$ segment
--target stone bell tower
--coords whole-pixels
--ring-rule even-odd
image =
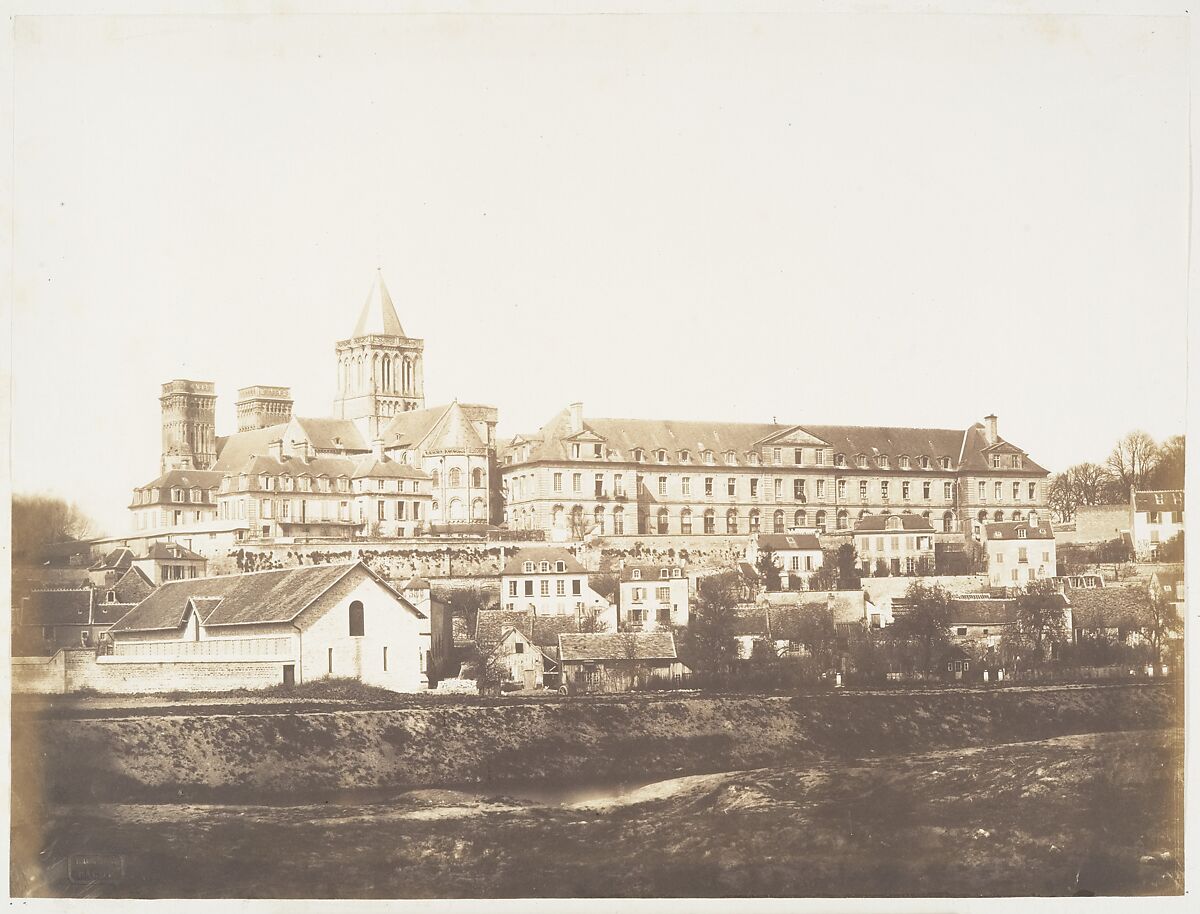
[[[374,283],[350,338],[336,343],[338,370],[338,395],[334,402],[333,417],[353,420],[366,440],[371,441],[381,433],[392,417],[401,412],[424,407],[423,376],[423,340],[406,337],[381,273],[377,272]]]
[[[214,383],[181,379],[163,383],[160,399],[162,410],[162,444],[161,467],[163,472],[174,469],[190,469],[205,470],[211,468],[216,460],[215,415],[216,396]]]

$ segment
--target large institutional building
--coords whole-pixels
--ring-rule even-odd
[[[926,519],[937,533],[975,532],[984,521],[1018,520],[1046,505],[1047,471],[999,434],[995,415],[965,429],[940,429],[693,422],[635,419],[585,418],[581,403],[568,406],[535,434],[516,436],[500,449],[506,520],[510,527],[554,531],[569,537],[594,532],[612,534],[747,534],[811,528],[821,533],[852,530],[858,520],[872,514],[916,514]]]
[[[294,417],[288,387],[256,385],[239,390],[236,434],[220,438],[215,431],[215,386],[210,382],[177,379],[163,384],[161,397],[163,438],[160,477],[134,490],[131,508],[135,533],[145,535],[187,533],[198,536],[234,533],[236,541],[274,540],[298,537],[408,536],[435,531],[440,525],[499,522],[502,510],[496,480],[496,407],[457,403],[425,407],[422,340],[406,336],[381,275],[375,281],[350,338],[336,343],[337,393],[331,418]]]
[[[193,534],[192,548],[224,542],[423,535],[467,524],[506,524],[511,529],[541,531],[560,541],[598,534],[742,535],[810,530],[820,533],[850,532],[867,515],[919,515],[938,533],[978,533],[983,522],[1019,521],[1046,505],[1046,471],[998,433],[995,415],[963,430],[585,418],[581,404],[571,404],[537,432],[496,445],[496,407],[457,403],[425,407],[423,341],[406,335],[381,275],[377,277],[350,337],[335,344],[337,393],[330,418],[295,417],[289,387],[256,385],[239,390],[236,433],[223,438],[215,433],[216,391],[212,382],[176,379],[162,385],[162,475],[135,490],[131,506],[136,536]]]

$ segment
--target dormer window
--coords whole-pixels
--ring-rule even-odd
[[[711,465],[715,463],[715,457],[714,453],[710,450],[706,450],[703,452],[704,462]]]
[[[910,469],[910,460],[908,456],[900,456],[898,462],[900,469]]]
[[[550,569],[550,563],[547,561],[542,561],[539,565],[539,571],[542,573],[548,573]]]
[[[681,573],[679,568],[672,568],[672,578],[681,578]]]
[[[528,574],[533,573],[534,569],[534,564],[531,562],[525,562],[522,567],[523,573]]]
[[[555,571],[561,573],[566,571],[565,562],[560,560],[555,563]]]
[[[879,468],[884,469],[889,469],[889,457],[886,455],[878,455],[877,461]]]
[[[950,469],[950,457],[944,456],[940,458],[939,462],[942,469]]]
[[[857,467],[862,468],[867,468],[867,459],[865,455],[857,455],[855,459]]]
[[[1164,496],[1161,494],[1156,494],[1155,501],[1156,505],[1164,505]]]
[[[926,456],[922,455],[919,459],[919,466],[923,469],[930,469],[930,459]]]
[[[760,464],[759,453],[756,451],[750,451],[748,455],[749,463],[756,466]]]
[[[183,500],[182,490],[177,488],[171,490],[171,497],[173,502],[182,502]]]
[[[690,463],[690,453],[687,449],[679,451],[679,459],[681,463]]]
[[[641,580],[641,574],[640,569],[633,569],[631,575],[631,580]]]
[[[835,467],[846,467],[846,459],[844,454],[839,453],[835,455]]]
[[[899,530],[902,526],[902,521],[900,517],[896,516],[888,517],[886,524],[888,530]]]
[[[665,579],[669,578],[669,569],[663,568],[660,573],[660,578]]]
[[[730,450],[724,453],[723,458],[725,463],[731,465],[736,464],[736,454],[734,451]]]
[[[1001,466],[1001,456],[998,454],[992,454],[992,469],[999,469]]]
[[[631,459],[635,462],[642,462],[644,458],[644,453],[643,449],[639,448],[634,448],[631,453]]]
[[[580,457],[580,443],[573,443],[571,449],[571,454],[572,458],[577,459]]]
[[[1024,529],[1019,529],[1017,533],[1018,538],[1027,538],[1027,531]]]
[[[106,603],[116,603],[116,597],[115,590],[109,590],[106,594]]]
[[[658,463],[667,463],[667,454],[666,450],[662,449],[655,450],[655,458]]]

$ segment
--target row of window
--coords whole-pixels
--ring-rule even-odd
[[[824,448],[784,447],[765,448],[763,452],[753,451],[746,452],[746,462],[750,465],[784,465],[785,461],[793,465],[827,466],[844,467],[849,466],[847,455]],[[897,459],[897,469],[918,468],[928,470],[935,468],[951,469],[951,459],[947,455],[934,459],[922,454],[914,458],[901,454]],[[672,453],[662,447],[651,451],[638,447],[630,451],[631,462],[646,462],[648,452],[655,463],[665,464],[671,462]],[[572,459],[605,457],[606,451],[601,443],[575,443],[571,447]],[[875,455],[853,454],[854,465],[861,468],[875,466],[881,469],[891,469],[889,455]],[[716,465],[716,452],[702,448],[697,454],[701,463]],[[692,452],[686,448],[674,452],[674,462],[685,464],[692,462]],[[739,465],[738,453],[732,449],[721,453],[722,463],[729,465]],[[1011,467],[1020,468],[1024,465],[1019,455],[1011,455]],[[1000,455],[993,455],[993,466],[999,467]],[[528,460],[529,454],[527,445],[523,459]],[[615,450],[608,455],[620,457]],[[505,461],[511,464],[511,457]]]
[[[263,519],[275,519],[276,509],[278,505],[278,521],[301,523],[338,520],[348,523],[352,518],[351,502],[347,501],[288,499],[277,501],[265,498],[258,500],[258,516]],[[410,519],[419,521],[422,515],[421,502],[398,499],[376,499],[375,519],[381,521],[392,519],[399,521]],[[222,520],[246,519],[248,511],[246,498],[223,500],[220,504],[219,516]],[[362,523],[367,520],[368,509],[364,503],[358,503],[357,520]]]
[[[1019,564],[1028,564],[1028,547],[1019,547],[1017,560]],[[1004,552],[997,552],[994,556],[994,559],[997,564],[1004,564]],[[1050,563],[1050,552],[1047,550],[1042,552],[1042,563]]]
[[[1014,480],[1011,484],[1011,501],[1021,501],[1023,491],[1027,493],[1027,501],[1037,501],[1038,483],[1033,481],[1025,483]],[[995,481],[992,489],[995,501],[1003,501],[1005,497],[1005,482]],[[978,502],[986,502],[988,498],[988,482],[980,480],[977,485]]]
[[[646,601],[648,588],[642,587],[635,587],[631,589],[631,600],[635,603],[641,603]],[[671,600],[671,587],[657,587],[655,590],[655,597],[658,602],[663,603],[669,603]]]
[[[463,473],[459,468],[453,467],[446,474],[447,487],[456,488],[463,486]],[[483,470],[475,467],[470,474],[470,486],[474,488],[481,488],[485,486]],[[441,475],[439,470],[435,468],[432,472],[432,485],[436,489],[441,487]]]
[[[659,574],[660,579],[681,578],[681,570],[677,567],[673,568],[661,568]],[[636,568],[631,570],[631,580],[642,580],[641,569]]]
[[[420,492],[420,480],[397,478],[350,478],[340,476],[332,479],[326,476],[311,477],[306,475],[297,477],[262,474],[255,476],[241,474],[238,478],[237,491],[250,491],[252,482],[259,489],[264,491],[336,493],[360,493],[373,492],[402,493],[409,492],[416,494]],[[224,493],[232,491],[228,477],[223,479],[220,491]]]
[[[508,580],[508,596],[515,597],[519,595],[518,591],[523,589],[523,595],[529,597],[534,596],[535,584],[534,580],[526,580],[522,582],[515,580]],[[554,596],[567,596],[567,581],[564,577],[553,580]],[[548,579],[542,579],[537,582],[539,595],[545,597],[551,596],[551,589],[552,581]],[[571,595],[578,596],[582,594],[582,580],[577,578],[570,581]]]
[[[862,553],[900,552],[902,544],[905,551],[929,551],[934,548],[932,538],[928,536],[910,536],[904,537],[893,536],[889,537],[859,537],[859,548]],[[872,542],[875,546],[872,551]]]

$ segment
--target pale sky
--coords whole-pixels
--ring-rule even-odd
[[[161,382],[178,376],[217,382],[219,435],[233,430],[236,388],[252,384],[291,385],[298,415],[329,415],[335,382],[333,344],[350,333],[377,266],[382,268],[407,333],[424,339],[427,402],[487,402],[500,408],[501,434],[533,430],[574,399],[592,416],[963,427],[995,411],[1003,434],[1051,470],[1106,455],[1117,436],[1137,426],[1160,438],[1184,430],[1188,194],[1188,23],[1179,17],[806,15],[510,16],[21,17],[16,23],[12,472],[15,491],[54,491],[77,501],[113,534],[127,530],[129,490],[159,474]]]

